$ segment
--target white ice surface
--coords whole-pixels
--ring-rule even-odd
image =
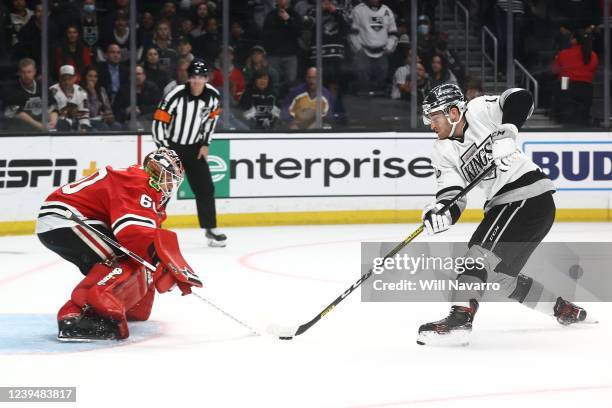
[[[608,407],[612,406],[612,341],[611,304],[586,304],[589,314],[599,320],[601,324],[562,328],[552,319],[516,304],[486,303],[479,310],[470,346],[461,348],[427,348],[415,344],[419,324],[446,316],[448,305],[441,303],[362,303],[357,290],[308,332],[288,342],[265,335],[255,336],[194,296],[182,297],[175,293],[158,296],[150,322],[131,325],[132,339],[121,344],[85,346],[55,342],[55,315],[81,277],[76,268],[43,247],[34,236],[0,237],[0,386],[77,386],[77,403],[52,406],[87,407],[327,407],[359,408],[390,407]],[[414,230],[414,225],[355,225],[225,229],[229,238],[227,249],[207,248],[203,234],[196,230],[177,230],[185,257],[199,273],[206,287],[198,293],[263,333],[271,322],[294,327],[309,320],[358,278],[361,241],[399,241]],[[612,241],[612,224],[556,224],[547,241]],[[437,239],[466,240],[474,229],[475,224],[459,224]]]

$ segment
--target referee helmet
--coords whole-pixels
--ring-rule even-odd
[[[188,74],[189,76],[196,75],[200,75],[205,76],[209,74],[209,69],[208,65],[203,59],[199,58],[194,58],[191,62],[188,68]]]

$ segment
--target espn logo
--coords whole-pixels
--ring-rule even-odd
[[[11,188],[38,187],[41,179],[51,178],[53,187],[56,187],[76,180],[77,170],[77,161],[74,159],[15,159],[13,160],[0,160],[0,188]]]

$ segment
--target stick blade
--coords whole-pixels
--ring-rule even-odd
[[[296,334],[298,327],[292,327],[284,326],[276,324],[272,324],[267,327],[266,331],[271,335],[277,337],[282,340],[291,340]]]

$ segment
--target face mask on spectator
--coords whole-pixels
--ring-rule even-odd
[[[88,13],[94,13],[96,9],[96,8],[95,4],[86,4],[83,6],[83,10]]]
[[[420,24],[422,25],[418,25],[417,28],[418,34],[423,35],[427,35],[429,32],[429,26],[426,24]]]

